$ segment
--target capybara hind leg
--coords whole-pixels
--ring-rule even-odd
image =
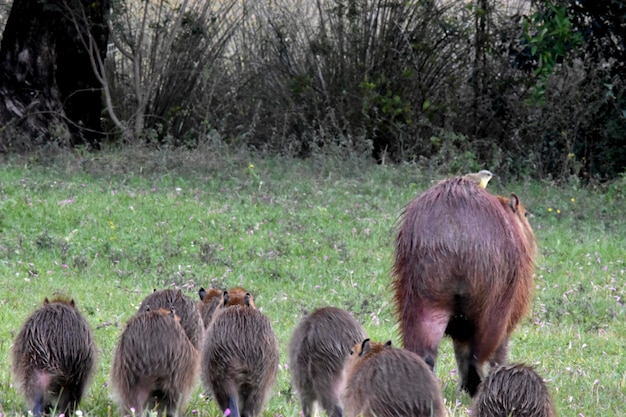
[[[262,409],[263,401],[261,390],[257,387],[242,387],[240,392],[241,400],[241,417],[256,417],[260,414]]]
[[[482,377],[483,376],[481,371],[477,366],[476,359],[473,353],[470,341],[462,341],[454,340],[453,343],[459,376],[459,388],[466,391],[472,396],[475,394]]]
[[[450,311],[439,307],[433,306],[421,300],[417,300],[411,309],[410,314],[406,315],[401,322],[401,327],[404,345],[406,349],[415,353],[422,357],[432,370],[434,370],[437,357],[438,348],[448,323],[450,316]]]
[[[490,359],[490,363],[491,367],[495,367],[495,366],[507,363],[508,351],[508,337],[506,337],[500,344]]]
[[[306,390],[308,391],[303,391],[299,393],[300,402],[302,407],[302,412],[304,417],[312,417],[313,413],[313,407],[315,399],[313,394],[311,390]]]

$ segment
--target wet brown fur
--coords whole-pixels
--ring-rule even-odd
[[[277,339],[268,318],[255,308],[252,296],[242,288],[234,288],[224,293],[224,304],[216,310],[211,324],[207,330],[202,357],[202,380],[206,387],[212,391],[222,411],[230,409],[230,417],[254,417],[259,416],[271,390],[276,381],[279,361],[279,348]]]
[[[63,298],[56,298],[50,301],[46,298],[42,306],[33,312],[26,320],[17,336],[12,349],[12,371],[17,385],[24,393],[34,415],[36,416],[56,410],[57,413],[72,414],[81,400],[94,373],[96,360],[96,350],[92,331],[88,322],[75,306],[74,300]]]
[[[404,346],[422,357],[434,369],[439,343],[444,334],[450,335],[453,341],[462,387],[474,395],[484,374],[486,361],[490,361],[493,365],[506,362],[508,340],[511,333],[528,310],[532,293],[535,250],[535,239],[524,209],[515,193],[510,198],[494,196],[464,178],[453,178],[438,183],[413,200],[405,210],[397,237],[393,270],[396,307]]]
[[[146,410],[157,409],[160,416],[165,411],[169,417],[181,415],[188,399],[197,381],[199,362],[199,353],[193,346],[173,310],[158,309],[134,315],[128,322],[119,340],[113,360],[111,379],[114,391],[123,415],[130,413],[133,407],[136,415],[140,415]]]
[[[446,413],[439,384],[434,374],[421,357],[409,351],[392,347],[390,341],[385,344],[371,342],[367,339],[353,347],[353,352],[346,364],[345,388],[342,398],[346,417],[445,417]]]
[[[347,312],[335,307],[325,307],[316,310],[301,320],[291,336],[288,349],[289,367],[293,384],[299,395],[304,417],[311,417],[313,413],[313,405],[316,400],[330,417],[342,417],[341,394],[343,387],[343,369],[353,346],[358,342],[366,338],[365,331],[359,322]]]
[[[542,377],[538,375],[532,367],[521,364],[500,365],[492,370],[481,384],[473,403],[471,415],[477,417],[555,417],[556,413],[550,393]]]
[[[145,298],[142,302],[137,313],[140,313],[161,308],[168,310],[173,309],[176,315],[180,318],[180,322],[188,337],[196,349],[201,349],[204,330],[202,318],[193,300],[178,289],[165,289],[163,290],[156,290]]]
[[[199,311],[204,324],[204,328],[207,329],[211,322],[214,313],[219,304],[224,301],[222,297],[224,291],[214,288],[206,290],[202,287],[199,291],[200,301],[197,305]]]

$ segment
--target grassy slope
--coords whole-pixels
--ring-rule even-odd
[[[25,414],[26,406],[12,384],[9,368],[11,342],[24,319],[46,297],[59,290],[74,297],[94,328],[100,353],[99,370],[81,408],[93,417],[117,413],[107,385],[111,355],[122,326],[151,289],[178,286],[195,299],[199,286],[244,286],[256,295],[257,304],[272,320],[283,351],[279,380],[264,416],[297,416],[300,408],[290,387],[285,352],[290,333],[301,316],[315,307],[331,304],[353,311],[373,339],[398,341],[389,286],[395,222],[404,205],[429,185],[431,179],[411,166],[393,167],[372,165],[366,162],[325,160],[285,161],[232,154],[211,158],[193,154],[173,156],[168,154],[146,155],[139,152],[131,158],[123,155],[64,157],[50,165],[47,160],[5,164],[0,170],[0,411],[4,415]],[[530,211],[540,250],[537,266],[537,289],[532,314],[515,333],[512,340],[511,359],[531,363],[549,381],[560,415],[619,416],[626,402],[625,309],[622,303],[626,295],[626,238],[624,182],[601,192],[573,187],[559,188],[540,183],[504,184],[493,181],[489,190],[498,193],[516,192]],[[451,416],[465,416],[469,397],[457,391],[451,342],[443,340],[437,369]],[[199,387],[189,404],[187,412],[203,416],[219,415],[213,402],[203,398]]]

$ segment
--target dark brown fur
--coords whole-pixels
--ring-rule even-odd
[[[202,379],[207,388],[212,391],[219,405],[223,411],[229,408],[231,417],[256,417],[260,414],[271,389],[276,382],[279,360],[279,351],[278,342],[269,319],[256,309],[251,295],[244,290],[239,288],[230,290],[224,294],[225,305],[216,310],[213,320],[207,331],[203,352],[202,365]]]
[[[385,344],[374,343],[366,339],[360,344],[355,345],[346,365],[345,389],[342,398],[346,417],[444,417],[446,413],[439,384],[434,374],[421,357],[409,351],[392,347],[390,341]]]
[[[358,342],[366,338],[365,331],[359,322],[347,312],[335,307],[325,307],[316,310],[301,320],[291,336],[288,350],[289,360],[289,367],[293,383],[299,395],[304,417],[311,417],[313,413],[313,403],[318,401],[329,417],[342,417],[342,409],[340,399],[343,386],[343,369],[353,346]]]
[[[214,313],[220,302],[223,301],[222,294],[223,296],[223,291],[214,288],[207,291],[203,288],[200,288],[199,292],[200,302],[198,302],[197,306],[204,324],[204,328],[207,329],[211,322]]]
[[[542,377],[538,375],[533,368],[522,364],[514,364],[510,365],[502,365],[492,369],[480,386],[477,395],[474,399],[471,415],[477,417],[555,417],[556,414],[550,393]]]
[[[138,313],[140,313],[161,308],[168,310],[173,309],[176,315],[180,318],[180,322],[185,332],[195,348],[199,350],[202,346],[203,330],[202,318],[196,306],[191,298],[183,294],[181,290],[168,289],[158,291],[156,290],[145,298],[138,309]]]
[[[127,414],[134,408],[136,415],[140,415],[146,410],[158,409],[160,416],[165,410],[168,416],[181,415],[188,399],[197,381],[199,362],[199,353],[193,346],[173,310],[158,309],[134,315],[128,322],[119,340],[113,361],[111,378],[114,391],[121,408],[122,413]]]
[[[396,242],[395,261],[393,266],[395,297],[401,332],[405,348],[418,354],[434,369],[439,343],[444,334],[452,336],[460,377],[460,385],[474,395],[484,374],[486,361],[494,364],[505,363],[509,336],[527,311],[532,293],[535,246],[534,234],[526,218],[526,212],[514,193],[511,198],[497,197],[463,178],[453,178],[437,184],[412,201],[405,210]]]
[[[57,413],[72,414],[83,396],[95,369],[96,355],[93,333],[88,322],[75,306],[74,301],[61,298],[54,299],[50,302],[46,297],[42,306],[28,317],[17,336],[12,349],[12,370],[17,384],[24,393],[35,417],[56,410]]]

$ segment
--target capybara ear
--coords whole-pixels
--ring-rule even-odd
[[[46,297],[45,296],[43,304],[45,305],[49,304],[49,299]]]
[[[511,196],[509,204],[511,208],[514,213],[517,213],[519,205],[519,197],[514,193],[512,193]]]
[[[156,292],[158,290],[155,288],[153,288],[153,292]]]
[[[248,292],[247,292],[244,298],[244,299],[246,306],[250,306],[251,304],[251,294]]]
[[[202,287],[201,287],[198,292],[201,301],[202,300],[206,297],[206,290]]]
[[[70,299],[70,300],[69,304],[73,307],[75,307],[75,303],[74,299]]]
[[[361,349],[359,356],[362,356],[370,351],[371,347],[369,337],[362,342]]]
[[[227,306],[228,304],[229,298],[228,291],[226,290],[224,290],[223,295],[223,306]]]
[[[385,343],[384,348],[387,349],[392,347],[392,342],[393,341],[389,340]]]

